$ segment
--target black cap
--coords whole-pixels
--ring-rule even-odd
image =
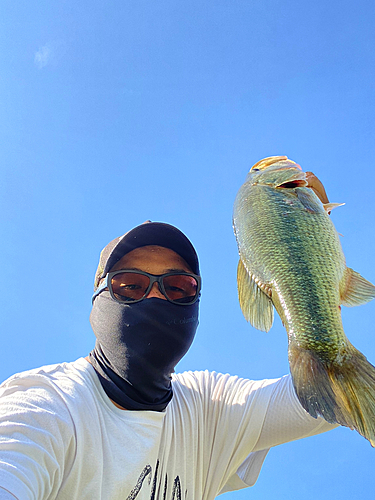
[[[126,254],[136,248],[149,245],[156,245],[168,248],[174,251],[184,259],[195,274],[199,275],[199,265],[197,253],[189,239],[177,228],[169,224],[158,222],[145,221],[146,222],[134,228],[122,236],[118,237],[113,240],[101,251],[99,264],[95,276],[94,290],[98,287],[100,281],[119,260]]]

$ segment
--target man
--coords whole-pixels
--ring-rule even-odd
[[[274,380],[253,381],[227,375],[205,372],[174,374],[174,367],[191,346],[198,323],[198,310],[201,284],[197,254],[187,237],[175,227],[162,223],[147,222],[109,243],[102,252],[95,280],[95,290],[90,321],[97,339],[95,347],[88,357],[73,362],[44,367],[15,375],[2,385],[0,395],[0,500],[56,499],[62,500],[133,500],[213,499],[221,493],[254,485],[269,447],[325,431],[334,428],[323,420],[311,418],[298,403],[289,376]]]

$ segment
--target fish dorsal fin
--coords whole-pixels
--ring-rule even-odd
[[[328,214],[335,208],[345,205],[345,203],[324,203],[323,206],[325,210]]]
[[[348,307],[364,304],[375,298],[375,286],[364,278],[357,272],[350,268],[346,268],[342,279],[340,283],[340,288],[341,304]]]
[[[256,282],[254,277],[247,271],[241,259],[240,259],[238,264],[237,275],[237,281],[240,306],[246,320],[251,323],[251,325],[260,330],[268,332],[273,324],[273,305],[270,296],[266,293],[267,289],[261,284]],[[262,285],[264,290],[260,289]]]

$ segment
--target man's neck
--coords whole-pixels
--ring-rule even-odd
[[[112,403],[118,408],[122,410],[126,410],[127,412],[127,409],[121,406],[114,401],[110,398],[109,398]],[[89,357],[90,356],[86,356],[85,359],[91,364]]]

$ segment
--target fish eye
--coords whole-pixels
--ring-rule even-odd
[[[250,170],[254,171],[258,171],[261,169],[257,168],[254,168],[254,167]]]

